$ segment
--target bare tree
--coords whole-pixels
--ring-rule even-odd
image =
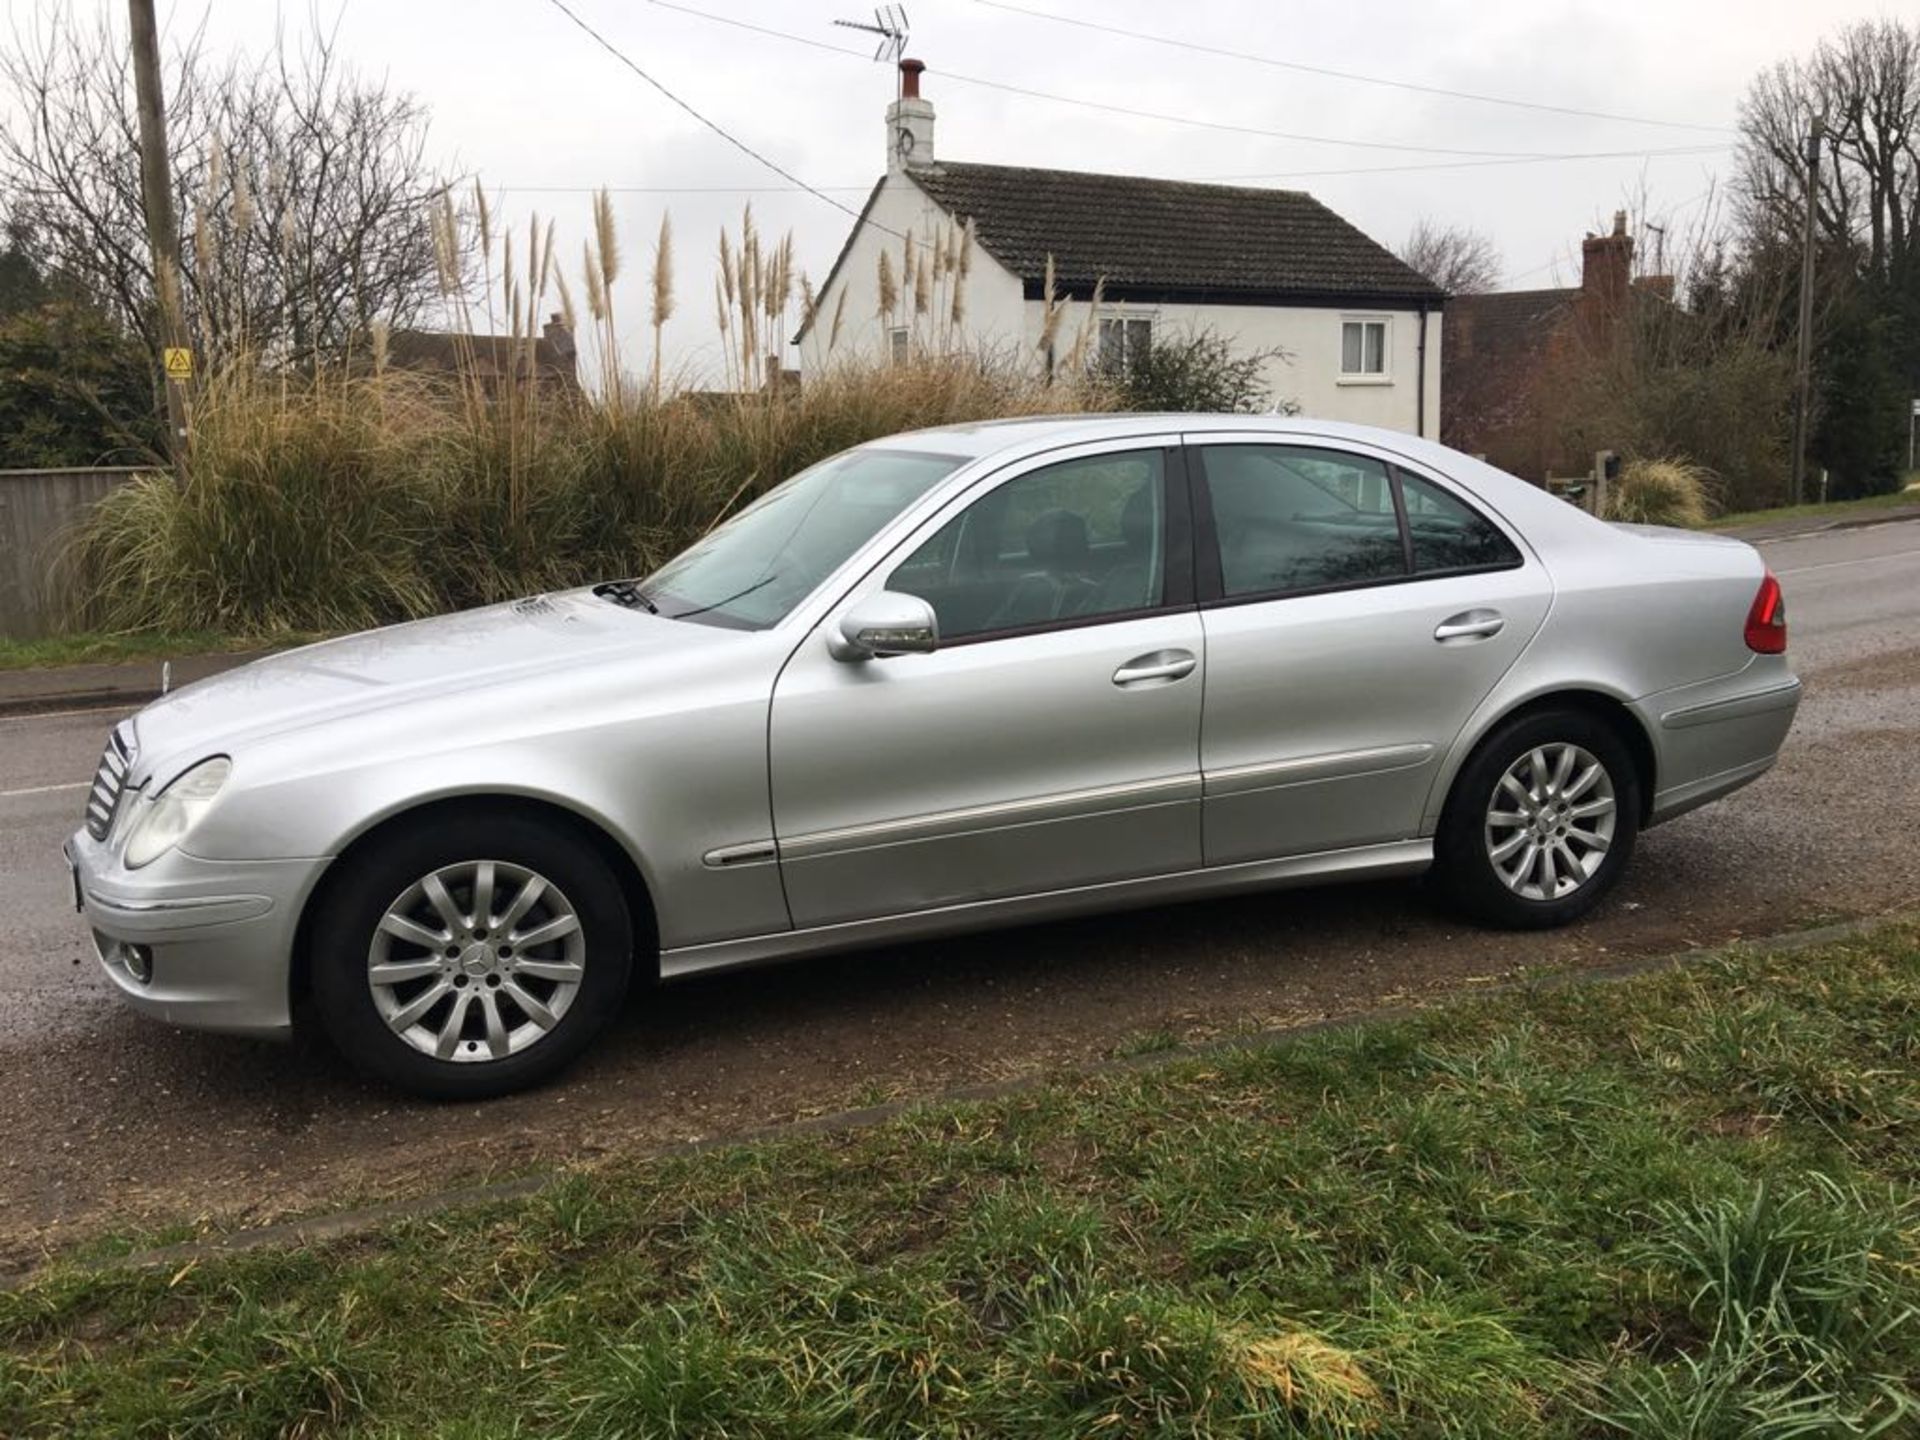
[[[1426,218],[1419,220],[1398,253],[1406,264],[1450,294],[1476,294],[1495,290],[1504,264],[1492,239],[1483,233],[1466,226],[1447,226]]]
[[[1861,249],[1866,268],[1881,276],[1900,271],[1914,256],[1920,229],[1920,25],[1880,18],[1859,22],[1819,45],[1807,59],[1783,61],[1756,77],[1741,105],[1737,195],[1750,246],[1757,250],[1794,243],[1804,214],[1803,157],[1812,118],[1824,117],[1830,145],[1816,194],[1816,222],[1825,250]]]
[[[445,184],[425,157],[426,113],[417,101],[356,77],[338,61],[328,34],[261,64],[209,61],[197,30],[167,56],[168,128],[181,228],[188,324],[213,362],[244,351],[282,362],[341,353],[376,321],[405,326],[439,296],[429,205]],[[0,85],[19,119],[0,129],[0,183],[15,218],[37,234],[46,267],[98,299],[151,344],[155,339],[152,268],[144,240],[128,50],[104,16],[90,27],[44,12],[34,33],[0,50]]]

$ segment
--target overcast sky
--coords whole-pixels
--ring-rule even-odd
[[[1497,242],[1508,288],[1540,287],[1577,279],[1579,238],[1623,204],[1669,217],[1676,233],[1695,221],[1729,154],[1650,155],[1643,152],[1731,144],[1737,103],[1754,72],[1883,7],[1842,0],[1642,0],[1561,4],[1531,0],[1380,0],[1339,6],[1278,0],[1016,0],[1021,8],[1379,79],[1666,122],[1652,125],[1493,104],[1323,76],[1066,25],[977,0],[911,0],[909,53],[925,61],[939,157],[1200,179],[1232,177],[1308,190],[1379,240],[1396,246],[1419,216],[1477,226]],[[562,254],[578,257],[592,186],[613,186],[629,263],[622,314],[641,319],[646,253],[664,207],[676,229],[680,315],[669,328],[670,351],[690,366],[713,363],[712,256],[718,228],[750,200],[763,232],[793,231],[802,267],[822,279],[851,223],[849,216],[766,171],[645,84],[543,0],[318,0],[319,23],[338,25],[340,51],[363,72],[419,96],[433,112],[433,147],[448,166],[479,175],[523,224],[530,210],[558,219]],[[572,8],[666,87],[780,165],[854,210],[885,163],[883,112],[894,91],[891,67],[870,61],[864,36],[831,26],[835,18],[871,18],[871,4],[851,0],[566,0]],[[314,26],[316,9],[266,0],[159,0],[163,36],[206,18],[210,51],[268,52],[278,24],[294,34]],[[1239,129],[1147,119],[986,87],[983,81]],[[861,52],[847,55],[718,23],[685,12],[695,9]],[[1624,152],[1624,158],[1485,164],[1494,154]],[[15,24],[28,24],[51,0],[4,0]],[[103,3],[123,28],[125,8],[114,0],[65,0],[77,8]]]

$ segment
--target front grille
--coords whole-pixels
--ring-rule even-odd
[[[124,735],[125,726],[119,726],[111,734],[92,783],[87,803],[85,823],[88,834],[97,841],[105,841],[111,829],[133,759],[133,752]]]

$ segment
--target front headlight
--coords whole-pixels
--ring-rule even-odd
[[[144,806],[129,835],[122,859],[129,870],[147,865],[180,843],[205,815],[230,774],[232,762],[226,757],[215,757],[200,763],[181,775]]]

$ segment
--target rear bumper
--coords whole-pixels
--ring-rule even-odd
[[[173,852],[139,871],[125,870],[108,848],[81,831],[63,847],[80,887],[81,904],[103,970],[132,1009],[174,1025],[246,1035],[284,1037],[291,1029],[289,982],[295,930],[303,901],[327,862],[320,860],[212,862]],[[144,980],[130,962],[135,945],[149,957],[150,972]]]
[[[1659,788],[1653,798],[1649,824],[1657,824],[1730,793],[1764,774],[1774,763],[1795,716],[1802,691],[1801,682],[1780,661],[1758,662],[1738,676],[1650,696],[1635,706],[1654,741]]]

